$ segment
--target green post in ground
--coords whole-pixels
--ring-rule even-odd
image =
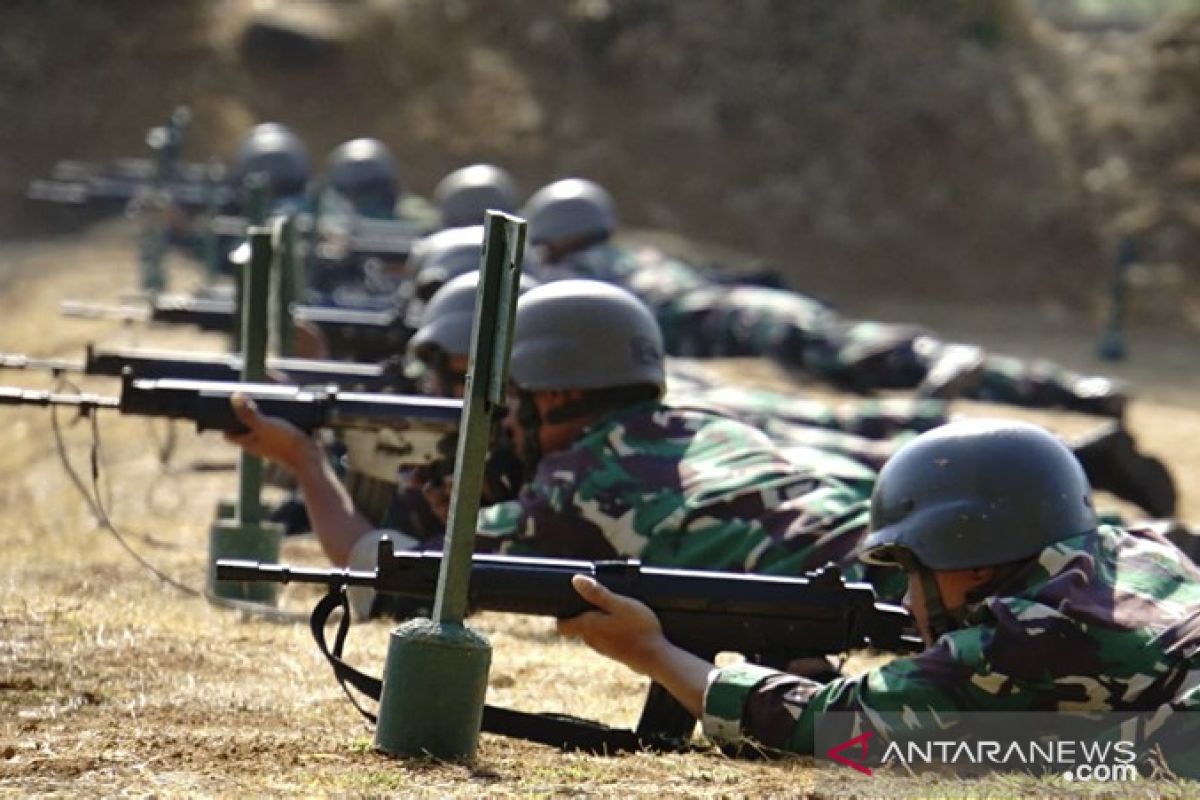
[[[310,198],[311,214],[308,225],[304,232],[304,248],[303,257],[299,259],[298,272],[298,287],[302,289],[311,286],[319,268],[318,262],[320,239],[321,222],[324,209],[325,187],[323,181],[314,181],[310,189]]]
[[[1127,353],[1124,332],[1129,276],[1129,271],[1138,258],[1136,244],[1132,238],[1124,237],[1119,242],[1110,283],[1110,298],[1108,319],[1097,348],[1098,357],[1105,361],[1119,361],[1124,359]]]
[[[468,588],[486,453],[493,418],[503,408],[526,225],[523,220],[497,212],[487,212],[482,272],[478,291],[461,426],[456,455],[454,484],[445,545],[432,619],[416,619],[402,624],[392,632],[385,667],[374,747],[396,756],[431,755],[449,760],[474,756],[482,717],[491,651],[488,640],[462,623],[467,611]]]
[[[266,218],[266,211],[268,203],[268,176],[263,173],[252,173],[245,178],[241,187],[245,198],[243,208],[248,232],[251,227],[264,225]],[[235,263],[235,270],[241,270],[235,277],[235,297],[236,321],[231,336],[231,350],[236,353],[242,351],[242,336],[244,324],[246,299],[245,294],[246,283],[244,266],[239,268]]]
[[[278,355],[288,357],[296,355],[295,328],[292,311],[294,305],[298,300],[299,287],[297,270],[298,262],[296,255],[296,227],[294,214],[276,218],[273,233],[273,242],[275,254],[272,273],[273,295],[275,301],[276,347]]]
[[[219,212],[218,195],[219,187],[224,177],[224,167],[215,160],[208,164],[205,173],[205,202],[204,223],[202,231],[202,246],[208,286],[216,285],[221,273],[222,255],[219,237],[214,227]]]
[[[181,124],[176,124],[178,110],[167,125],[154,127],[147,133],[146,142],[154,156],[154,174],[150,187],[137,202],[141,225],[139,248],[139,289],[150,296],[166,289],[164,265],[167,244],[166,219],[171,201],[166,189],[175,168],[175,162],[180,150],[183,129],[186,119],[180,115]]]
[[[278,561],[283,530],[281,525],[264,521],[260,495],[263,478],[263,464],[260,458],[242,452],[239,456],[237,510],[233,519],[218,517],[213,524],[210,537],[209,588],[218,597],[275,603],[276,586],[259,583],[215,581],[215,562],[221,558],[238,558],[271,561]],[[244,344],[242,382],[264,382],[266,374],[268,288],[273,251],[271,230],[261,227],[250,227],[248,233],[250,260],[242,269],[242,297],[241,340]]]

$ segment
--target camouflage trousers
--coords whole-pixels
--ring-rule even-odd
[[[1027,407],[1056,408],[1120,418],[1124,410],[1125,396],[1121,387],[1105,377],[1084,375],[1043,360],[1030,361],[989,354],[974,346],[946,343],[919,326],[841,319],[825,305],[802,295],[765,287],[706,287],[655,307],[668,353],[694,357],[762,356],[842,390],[869,395],[881,390],[915,390],[924,397],[976,399]]]
[[[797,397],[770,391],[708,384],[695,374],[679,368],[674,360],[668,360],[668,401],[673,404],[699,407],[719,412],[761,430],[777,443],[788,447],[799,446],[829,453],[831,459],[848,458],[873,470],[879,469],[896,448],[918,434],[948,422],[947,403],[939,400],[897,398],[830,401]]]

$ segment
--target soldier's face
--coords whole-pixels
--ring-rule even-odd
[[[911,571],[908,575],[908,589],[901,602],[903,606],[912,616],[922,641],[928,646],[932,644],[932,639],[929,627],[927,610],[920,579],[917,573]]]
[[[548,413],[566,404],[577,401],[582,397],[582,393],[576,390],[531,392],[532,401],[537,410],[540,421],[537,428],[539,449],[544,455],[557,452],[569,446],[588,422],[585,418],[572,419],[565,422],[550,422],[547,418]],[[510,386],[507,398],[507,409],[503,424],[506,433],[512,440],[517,453],[524,453],[526,431],[520,420],[520,398],[516,386]]]
[[[443,367],[439,369],[430,369],[424,376],[423,392],[431,396],[440,397],[463,398],[465,391],[465,385],[468,357],[460,355],[448,356]]]
[[[990,582],[995,574],[995,568],[988,567],[964,570],[944,571],[935,571],[933,575],[937,584],[943,608],[948,612],[954,612],[963,608],[971,591]],[[908,590],[901,602],[913,617],[919,633],[927,646],[933,643],[923,586],[918,572],[908,572]]]

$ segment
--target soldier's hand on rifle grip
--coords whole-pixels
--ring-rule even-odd
[[[671,646],[664,636],[660,622],[652,610],[641,602],[612,592],[588,575],[575,575],[572,579],[572,586],[583,599],[600,610],[582,613],[575,617],[557,622],[559,634],[579,638],[598,652],[643,674],[651,674],[659,660],[660,653]]]
[[[244,433],[225,433],[226,440],[241,447],[252,454],[276,462],[295,473],[321,458],[319,447],[312,438],[285,420],[262,415],[258,410],[254,401],[240,394],[234,394],[229,401],[237,418],[248,430]]]

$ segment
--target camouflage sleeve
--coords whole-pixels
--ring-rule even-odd
[[[822,685],[808,679],[753,664],[745,663],[713,671],[704,698],[701,722],[704,735],[718,744],[733,743],[749,739],[773,748],[801,754],[811,754],[813,749],[811,723],[804,713],[812,696],[822,690]]]
[[[1026,695],[1003,676],[978,673],[960,660],[959,647],[971,648],[981,629],[972,629],[954,637],[944,637],[933,647],[916,656],[896,660],[855,677],[841,678],[826,684],[755,665],[741,664],[715,672],[706,691],[702,721],[705,735],[719,742],[734,742],[747,738],[774,749],[801,754],[813,753],[816,721],[823,712],[856,711],[870,715],[885,712],[940,710],[1023,710],[1029,708]]]

